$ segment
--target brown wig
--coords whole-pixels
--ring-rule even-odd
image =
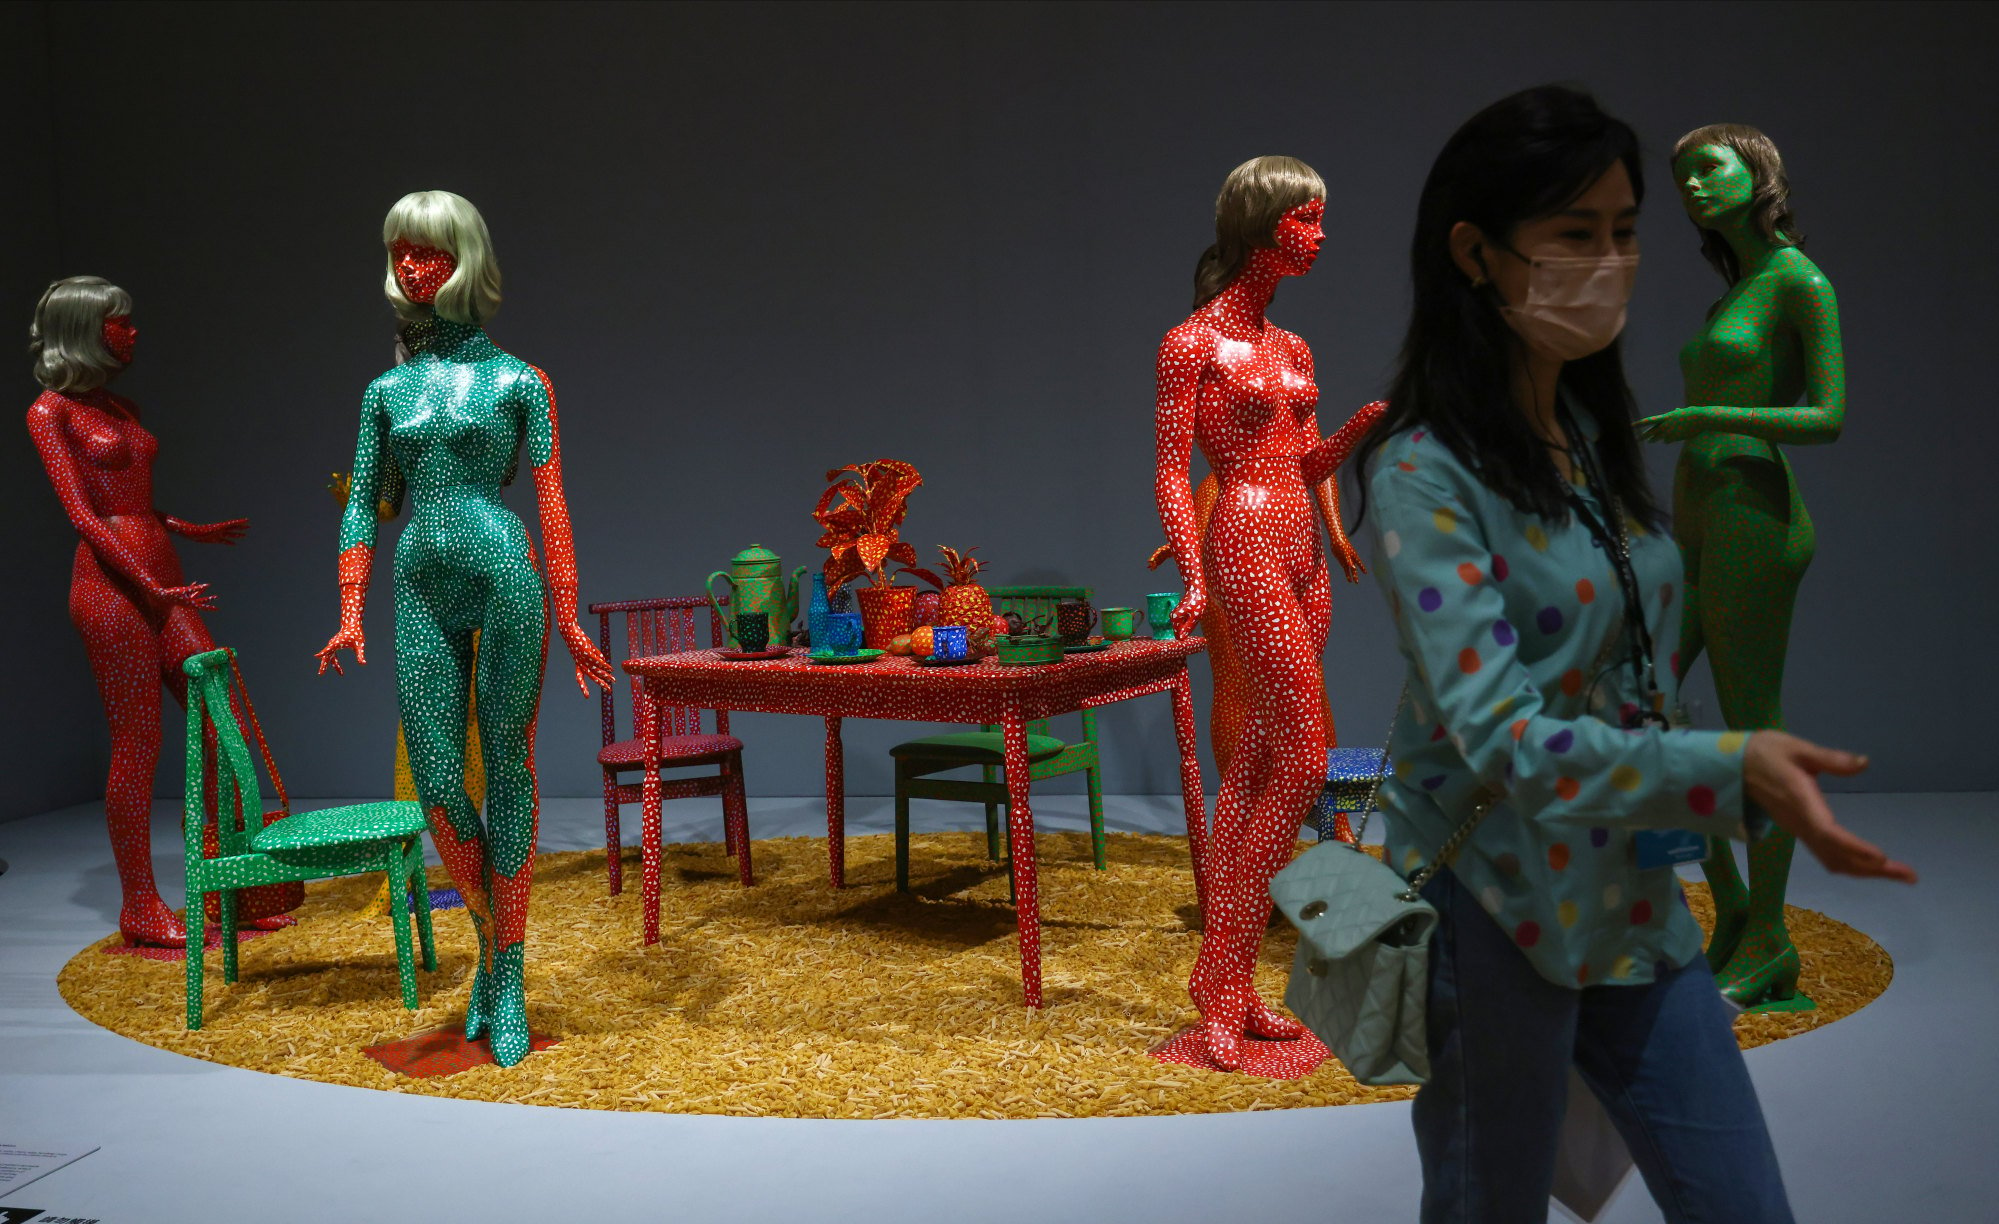
[[[1803,247],[1804,239],[1789,204],[1789,186],[1780,153],[1772,140],[1758,129],[1748,125],[1725,123],[1702,126],[1682,136],[1675,144],[1668,165],[1675,165],[1685,152],[1710,144],[1731,149],[1752,172],[1753,190],[1750,205],[1752,224],[1765,240],[1780,246]],[[1720,233],[1697,226],[1701,234],[1701,252],[1731,287],[1741,276],[1734,253]]]
[[[1195,275],[1194,309],[1200,308],[1222,292],[1240,272],[1252,249],[1275,247],[1274,228],[1285,213],[1312,200],[1325,198],[1326,190],[1321,177],[1305,163],[1287,156],[1263,156],[1246,161],[1229,173],[1216,200],[1216,241],[1200,256]]]

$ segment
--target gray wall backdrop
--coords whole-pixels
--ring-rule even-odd
[[[979,545],[991,582],[1082,581],[1110,605],[1171,584],[1142,564],[1159,537],[1150,491],[1152,360],[1159,335],[1182,318],[1221,176],[1245,156],[1284,151],[1313,163],[1331,184],[1328,251],[1311,278],[1284,286],[1272,314],[1315,346],[1327,422],[1381,390],[1406,308],[1406,244],[1421,177],[1451,129],[1497,95],[1551,79],[1587,84],[1648,141],[1654,191],[1643,226],[1646,261],[1628,332],[1632,383],[1648,412],[1677,404],[1676,354],[1719,289],[1669,191],[1662,157],[1680,131],[1723,118],[1762,125],[1785,149],[1801,219],[1843,302],[1852,412],[1838,445],[1793,452],[1822,540],[1795,627],[1786,705],[1794,729],[1875,754],[1867,789],[1986,790],[1999,782],[1971,697],[1994,691],[1991,455],[1999,438],[1978,353],[1995,331],[1986,220],[1995,212],[1992,8],[1950,5],[468,6],[11,5],[0,18],[13,125],[3,300],[21,329],[43,282],[93,272],[126,284],[137,301],[141,358],[121,382],[161,438],[158,504],[186,518],[252,517],[255,529],[238,549],[182,547],[189,575],[215,584],[214,635],[238,647],[297,794],[367,795],[387,789],[394,718],[391,598],[385,574],[372,592],[370,667],[315,679],[310,656],[335,626],[335,509],[322,484],[351,461],[359,392],[390,360],[379,219],[402,192],[446,186],[482,207],[504,266],[507,303],[491,332],[556,382],[585,600],[687,592],[752,540],[816,565],[810,509],[828,466],[889,454],[923,470],[905,531],[921,548]],[[105,731],[64,601],[71,534],[21,433],[3,453],[12,590],[3,612],[16,685],[0,803],[16,814],[98,794]],[[1380,593],[1369,583],[1337,591],[1327,675],[1343,738],[1373,743],[1393,704],[1398,673]],[[540,727],[541,776],[549,794],[595,793],[596,703],[577,696],[557,645]],[[1105,716],[1106,787],[1119,793],[1175,790],[1166,702],[1151,698]],[[819,726],[804,719],[744,717],[753,792],[809,795],[820,788]],[[882,794],[894,725],[850,732],[850,788]],[[178,788],[178,711],[170,711],[162,793]],[[23,362],[13,384],[21,407],[35,394]],[[526,480],[511,498],[532,521]]]

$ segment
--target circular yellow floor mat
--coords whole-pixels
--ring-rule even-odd
[[[913,837],[911,894],[893,890],[893,841],[884,835],[849,838],[846,889],[829,889],[824,839],[777,839],[755,842],[756,887],[744,889],[718,843],[667,848],[660,943],[641,948],[637,854],[627,851],[624,894],[607,896],[602,852],[544,854],[537,867],[527,959],[531,1027],[559,1041],[507,1071],[487,1064],[446,1078],[408,1079],[363,1056],[362,1048],[462,1022],[476,945],[463,910],[437,913],[439,970],[420,974],[421,1011],[401,1008],[389,925],[367,909],[380,878],[359,877],[311,885],[297,925],[241,944],[241,981],[223,984],[219,952],[209,953],[204,1030],[183,1029],[183,965],[84,950],[59,975],[63,997],[91,1021],[149,1045],[252,1070],[385,1090],[577,1108],[828,1118],[1128,1116],[1321,1106],[1399,1099],[1413,1090],[1360,1087],[1335,1060],[1299,1081],[1278,1082],[1157,1063],[1146,1051],[1196,1018],[1184,990],[1198,942],[1185,839],[1112,834],[1109,872],[1093,871],[1084,834],[1041,834],[1045,1008],[1022,1007],[1016,930],[1003,868],[986,860],[983,834],[941,833]],[[1888,955],[1865,935],[1812,911],[1791,909],[1790,919],[1816,1012],[1743,1016],[1737,1031],[1746,1048],[1840,1019],[1880,995],[1893,972]],[[1266,941],[1258,982],[1267,999],[1281,1000],[1295,938],[1281,921]],[[1707,921],[1707,893],[1693,885],[1690,904]]]

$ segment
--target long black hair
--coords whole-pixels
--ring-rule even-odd
[[[1488,486],[1520,510],[1560,522],[1568,517],[1562,480],[1542,441],[1513,406],[1509,373],[1518,337],[1500,314],[1500,300],[1490,284],[1475,288],[1450,257],[1449,234],[1456,222],[1470,222],[1495,242],[1509,242],[1519,224],[1553,214],[1577,198],[1614,164],[1623,162],[1638,200],[1644,193],[1639,141],[1631,126],[1605,113],[1589,93],[1551,84],[1522,91],[1486,107],[1460,127],[1438,155],[1422,190],[1411,252],[1414,303],[1384,417],[1360,444],[1355,464],[1365,513],[1367,463],[1391,433],[1420,423]],[[1564,364],[1559,383],[1599,427],[1598,451],[1605,481],[1628,517],[1656,527],[1663,518],[1646,481],[1632,422],[1634,402],[1624,376],[1618,340],[1599,352]]]

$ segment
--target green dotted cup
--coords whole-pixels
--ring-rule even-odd
[[[768,614],[763,612],[738,613],[735,618],[735,634],[738,650],[750,653],[762,652],[770,646],[770,631]]]
[[[1104,638],[1111,640],[1128,640],[1135,635],[1136,613],[1135,609],[1127,607],[1107,607],[1100,610],[1100,619]]]
[[[1181,601],[1182,595],[1176,592],[1151,593],[1146,596],[1146,618],[1152,630],[1151,636],[1157,640],[1172,640],[1176,637],[1171,624],[1172,614]]]

